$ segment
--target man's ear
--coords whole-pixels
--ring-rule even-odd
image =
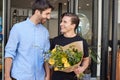
[[[35,13],[39,13],[39,10],[35,10]]]
[[[40,14],[41,14],[41,11],[37,9],[36,11],[35,9],[35,13]]]
[[[76,25],[77,24],[72,24],[74,29],[75,29]]]

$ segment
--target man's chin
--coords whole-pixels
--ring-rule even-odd
[[[41,24],[45,24],[46,22],[47,21],[42,21]]]

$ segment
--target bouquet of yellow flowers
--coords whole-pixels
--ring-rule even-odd
[[[72,72],[76,67],[80,66],[81,60],[82,62],[83,52],[83,48],[78,44],[79,42],[76,43],[76,42],[73,43],[66,46],[64,46],[56,45],[54,49],[48,53],[50,56],[46,61],[53,67],[55,71],[59,70],[57,71]],[[78,47],[79,46],[81,47]]]

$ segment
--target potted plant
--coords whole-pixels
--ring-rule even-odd
[[[84,75],[82,80],[90,80],[91,76],[91,69],[90,68],[91,64],[91,60],[97,63],[97,64],[101,63],[97,61],[97,57],[98,58],[100,59],[98,55],[96,53],[98,52],[96,52],[94,47],[89,47],[88,50],[89,50],[88,53],[89,51],[90,63],[88,67],[84,72]]]

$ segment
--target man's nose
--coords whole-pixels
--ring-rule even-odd
[[[48,14],[47,19],[50,19],[52,17],[49,15]]]

